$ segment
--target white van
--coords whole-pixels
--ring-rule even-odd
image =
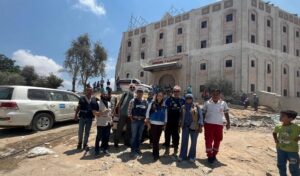
[[[59,122],[74,119],[75,109],[78,106],[79,96],[71,92],[62,90],[25,86],[0,86],[0,127],[19,126],[23,126],[35,130],[47,130],[51,128],[55,122]]]
[[[148,92],[152,90],[152,87],[148,85],[142,83],[140,80],[136,79],[124,78],[126,79],[120,79],[118,82],[118,84],[122,91],[127,91],[129,90],[129,86],[130,84],[134,84],[136,87],[137,88],[141,87],[144,91],[148,91]]]

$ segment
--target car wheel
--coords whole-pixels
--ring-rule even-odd
[[[33,124],[33,129],[36,131],[43,131],[51,129],[53,125],[53,118],[50,114],[46,113],[41,113],[37,114],[34,118],[33,122],[32,126]]]

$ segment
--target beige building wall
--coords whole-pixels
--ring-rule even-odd
[[[274,92],[289,97],[295,97],[300,96],[300,36],[300,19],[296,16],[284,11],[277,7],[258,0],[225,0],[193,10],[173,17],[167,13],[161,20],[140,28],[129,31],[123,33],[118,61],[116,68],[116,78],[122,79],[127,77],[136,78],[150,85],[164,83],[171,83],[178,84],[184,88],[192,84],[194,95],[198,97],[201,95],[200,87],[206,83],[206,81],[214,77],[225,78],[232,82],[233,86],[236,91],[242,91],[248,93],[252,92],[265,91]],[[151,68],[172,62],[176,62],[182,67],[178,68],[170,66],[164,70],[156,69],[149,71],[144,68]],[[227,40],[232,40],[230,44],[226,44]]]

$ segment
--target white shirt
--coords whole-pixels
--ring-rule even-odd
[[[229,109],[226,102],[221,100],[220,100],[216,103],[211,99],[204,103],[203,110],[205,114],[205,123],[221,125],[223,125],[223,120],[225,116],[224,113],[228,113],[229,111]]]
[[[107,110],[106,109],[110,110],[107,113],[103,114],[100,116],[96,117],[97,125],[98,126],[104,126],[111,125],[112,123],[112,113],[111,104],[112,103],[108,102],[108,107],[107,109],[106,107],[102,101],[101,100],[97,102],[99,106],[99,111],[103,113],[103,112]]]

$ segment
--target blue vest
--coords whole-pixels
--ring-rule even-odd
[[[134,100],[134,105],[132,111],[132,116],[135,116],[146,117],[147,106],[147,102],[148,101],[144,100],[141,101],[136,98]]]
[[[166,108],[165,106],[161,106],[157,104],[154,101],[151,106],[150,113],[149,117],[151,121],[154,121],[165,122],[165,114],[166,116],[165,112]]]

